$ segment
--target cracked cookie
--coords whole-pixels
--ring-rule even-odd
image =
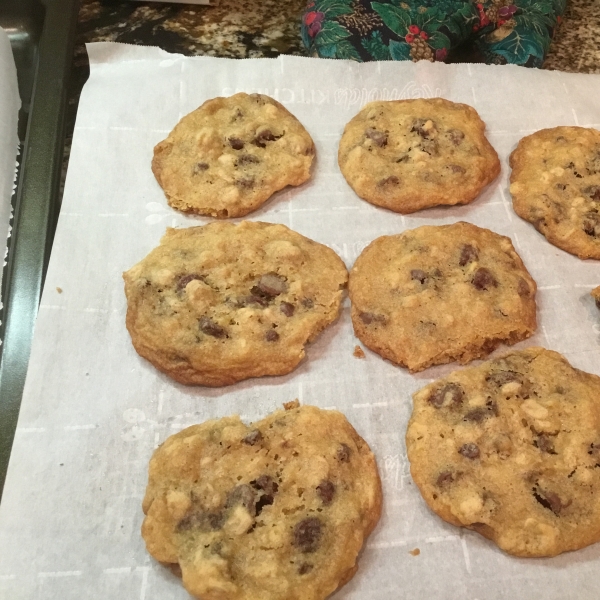
[[[141,530],[149,553],[160,562],[180,567],[185,588],[193,595],[204,600],[321,600],[352,578],[357,569],[357,558],[366,538],[375,526],[380,516],[382,493],[375,459],[368,446],[341,413],[308,406],[298,407],[297,401],[247,427],[237,416],[208,421],[188,428],[168,438],[154,453],[150,462],[148,484],[143,504],[145,519]]]
[[[160,370],[181,383],[214,386],[228,385],[250,377],[286,374],[293,370],[305,355],[304,346],[337,318],[348,274],[343,262],[332,250],[281,225],[246,221],[237,225],[221,222],[179,230],[168,229],[159,246],[123,275],[128,306],[126,324],[136,351]]]
[[[553,556],[566,551],[578,549],[600,540],[600,377],[573,368],[560,354],[541,348],[529,348],[452,374],[425,387],[413,395],[414,405],[406,436],[407,451],[412,476],[428,506],[445,521],[474,530],[493,541],[507,553],[527,557]]]
[[[510,157],[511,174],[510,179],[510,188],[515,212],[522,218],[531,223],[552,244],[582,259],[592,258],[600,259],[600,131],[588,128],[563,126],[539,131],[521,139]]]
[[[220,97],[209,100],[196,110],[182,118],[167,138],[155,147],[152,169],[158,182],[165,192],[169,205],[178,210],[221,218],[244,216],[259,207],[274,193],[289,185],[296,186],[308,180],[315,151],[313,140],[299,121],[280,103],[265,95],[239,93],[229,97]]]
[[[416,372],[431,366],[456,360],[463,363],[486,356],[502,343],[511,345],[532,335],[536,328],[536,285],[508,238],[465,222],[439,226],[424,226],[396,235],[377,238],[361,253],[350,272],[349,287],[352,321],[356,335],[365,345],[385,358]]]
[[[500,172],[500,164],[497,154],[484,135],[485,125],[473,107],[439,98],[370,102],[346,126],[339,145],[338,160],[340,168],[349,185],[360,197],[373,204],[406,214],[437,205],[452,205],[469,203],[477,197],[484,187],[496,178]]]

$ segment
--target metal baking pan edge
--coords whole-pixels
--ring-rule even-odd
[[[72,65],[79,0],[31,0],[3,0],[0,13],[15,15],[25,4],[29,9],[33,3],[45,10],[43,26],[38,44],[31,99],[15,199],[14,215],[2,291],[4,303],[0,335],[3,342],[0,348],[0,500],[1,497],[19,413],[39,303],[60,207],[59,189],[65,138],[65,117],[69,76]],[[18,58],[14,44],[13,53]]]

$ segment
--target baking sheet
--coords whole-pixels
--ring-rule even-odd
[[[367,543],[357,576],[334,596],[336,600],[359,599],[597,599],[600,544],[551,559],[518,559],[507,556],[477,534],[448,525],[427,509],[409,475],[404,439],[413,391],[455,369],[455,365],[436,367],[412,376],[367,350],[363,361],[352,356],[355,343],[346,300],[341,318],[308,349],[308,359],[289,376],[251,380],[221,389],[183,387],[163,376],[134,352],[124,323],[126,309],[121,274],[157,245],[167,226],[187,227],[211,221],[171,211],[150,170],[151,150],[183,116],[209,98],[241,91],[266,93],[278,99],[302,121],[315,140],[318,156],[313,180],[298,188],[281,191],[248,219],[282,223],[336,250],[349,266],[373,238],[425,224],[445,224],[463,219],[510,237],[538,285],[539,329],[534,337],[515,346],[542,345],[561,352],[577,367],[600,375],[600,318],[588,291],[600,282],[600,262],[580,260],[554,247],[512,212],[507,185],[507,157],[520,137],[543,127],[574,124],[600,126],[600,77],[491,66],[397,63],[362,64],[285,56],[274,59],[234,60],[170,55],[158,49],[101,43],[90,45],[91,75],[81,97],[63,203],[39,314],[21,412],[0,512],[0,597],[57,599],[110,598],[160,600],[189,598],[177,579],[148,556],[139,533],[148,461],[153,449],[171,434],[190,424],[234,413],[255,421],[290,399],[341,410],[374,449],[383,480],[385,505],[381,521]],[[488,136],[503,160],[503,174],[472,205],[423,211],[406,217],[375,207],[359,199],[346,184],[336,164],[337,144],[344,125],[367,100],[440,96],[475,106],[488,126]]]
[[[2,282],[2,273],[6,255],[7,245],[7,238],[9,231],[9,222],[11,214],[11,199],[13,194],[16,171],[16,163],[18,147],[18,113],[21,105],[19,94],[16,68],[9,39],[4,29],[0,27],[0,290]]]

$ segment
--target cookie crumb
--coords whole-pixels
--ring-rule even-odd
[[[61,287],[56,287],[56,290],[60,295],[63,291]]]
[[[285,410],[287,411],[295,409],[300,407],[300,404],[298,398],[294,400],[289,402],[284,403],[283,405]]]
[[[418,556],[420,553],[420,549],[418,548],[416,548],[410,551],[408,552],[413,556]]]
[[[358,358],[363,359],[366,357],[365,353],[359,345],[356,345],[354,349],[353,355]]]

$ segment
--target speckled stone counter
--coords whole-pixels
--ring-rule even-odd
[[[543,68],[570,72],[589,73],[600,73],[600,0],[569,0],[568,8],[564,16],[563,22],[554,40],[547,58]]]

